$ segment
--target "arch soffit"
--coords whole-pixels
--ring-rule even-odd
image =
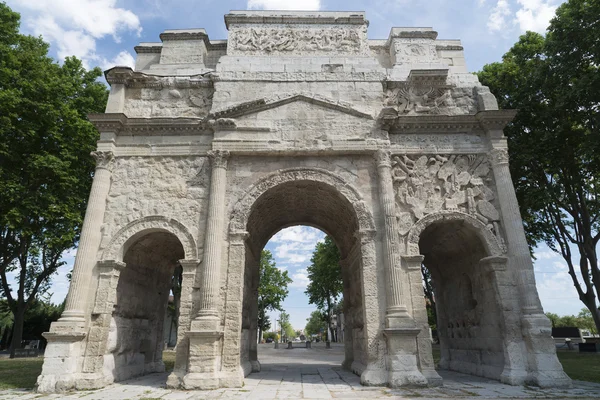
[[[145,235],[156,232],[165,232],[170,233],[177,237],[183,247],[186,259],[190,260],[197,259],[197,249],[195,241],[192,235],[187,228],[181,223],[174,219],[161,216],[147,216],[131,222],[117,232],[110,241],[102,253],[100,260],[111,260],[122,261],[129,245]]]
[[[359,230],[374,230],[375,226],[373,217],[358,190],[338,176],[327,170],[318,168],[290,168],[277,171],[262,178],[251,186],[239,200],[235,204],[231,215],[230,230],[230,234],[239,231],[245,231],[252,208],[256,200],[270,189],[287,182],[300,181],[312,181],[322,183],[334,188],[337,191],[351,204],[357,217]]]
[[[410,229],[407,238],[407,255],[420,255],[419,243],[421,235],[426,228],[431,225],[438,222],[458,221],[466,224],[473,229],[482,242],[489,256],[505,256],[505,246],[493,232],[482,222],[476,218],[468,214],[455,211],[440,211],[426,216],[417,221]]]

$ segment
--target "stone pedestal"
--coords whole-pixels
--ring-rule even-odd
[[[388,354],[387,358],[388,376],[388,386],[393,388],[410,386],[417,387],[427,386],[428,381],[418,369],[416,353],[417,353],[416,342],[416,338],[421,329],[413,328],[388,328],[384,330],[384,334],[387,340]]]
[[[189,344],[189,363],[188,372],[183,379],[183,388],[188,389],[215,389],[220,387],[219,380],[217,376],[217,372],[219,368],[220,360],[218,356],[220,351],[222,332],[214,331],[192,331],[187,333]]]
[[[77,383],[83,362],[84,340],[85,334],[74,332],[67,332],[57,333],[47,332],[42,335],[47,339],[48,343],[44,355],[44,362],[41,375],[37,378],[36,391],[42,393],[63,392],[77,388]]]

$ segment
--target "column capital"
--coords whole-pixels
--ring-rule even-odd
[[[494,148],[487,153],[492,164],[493,165],[499,165],[508,164],[509,160],[509,156],[508,151],[506,148]]]
[[[90,153],[96,162],[96,169],[105,169],[109,171],[113,170],[115,159],[113,151],[94,151]]]
[[[420,269],[424,259],[424,255],[415,255],[411,256],[401,256],[401,259],[407,264],[405,264],[408,270],[417,269],[421,270]]]
[[[126,263],[121,261],[113,260],[102,260],[97,262],[97,266],[100,275],[113,275],[118,276],[122,270],[126,267]]]
[[[247,231],[243,230],[234,230],[236,231],[231,231],[229,234],[230,243],[234,245],[243,245],[245,240],[249,237],[249,233]]]
[[[354,234],[355,237],[360,240],[362,244],[373,241],[376,235],[377,231],[375,230],[357,230]]]
[[[230,152],[225,150],[211,150],[207,152],[208,157],[210,160],[213,168],[220,168],[227,169],[227,165],[229,156],[230,156]]]
[[[503,256],[491,256],[482,258],[479,262],[483,269],[490,272],[496,272],[505,271],[507,267],[508,258]]]
[[[195,273],[196,270],[199,264],[199,260],[197,259],[183,259],[179,260],[179,262],[183,270],[183,274]]]
[[[375,154],[375,158],[377,165],[378,168],[391,168],[391,153],[389,150],[383,149],[379,149]]]

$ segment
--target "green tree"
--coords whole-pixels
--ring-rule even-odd
[[[287,288],[292,281],[289,277],[287,271],[282,271],[277,268],[270,251],[262,249],[259,267],[258,309],[258,318],[259,338],[263,337],[261,333],[267,330],[272,326],[267,315],[267,311],[282,310],[281,304],[287,296],[289,292]]]
[[[0,5],[0,287],[14,318],[11,358],[21,343],[25,313],[39,294],[48,290],[52,276],[63,263],[60,255],[76,245],[90,188],[94,165],[90,152],[94,150],[99,134],[86,118],[87,113],[103,111],[107,97],[106,86],[96,81],[101,75],[100,69],[85,70],[76,58],[67,58],[61,66],[48,57],[48,45],[40,38],[19,34],[20,16],[3,3]],[[14,292],[9,278],[16,275]]]
[[[316,335],[320,334],[325,331],[327,327],[327,323],[323,316],[323,313],[319,311],[313,311],[310,316],[310,318],[307,318],[307,323],[305,327],[305,332],[307,336]]]
[[[310,304],[315,304],[322,314],[327,326],[327,337],[329,341],[331,336],[330,329],[332,308],[343,290],[343,284],[341,274],[341,269],[339,264],[340,258],[340,254],[336,245],[330,236],[326,236],[324,241],[317,244],[311,260],[311,265],[307,268],[308,276],[310,282],[305,292],[308,295]]]
[[[289,340],[294,337],[294,333],[295,333],[291,324],[289,321],[289,314],[285,313],[286,312],[281,312],[280,315],[280,320],[279,318],[281,335],[282,342],[287,342],[285,341]]]
[[[600,271],[597,251],[600,238],[600,53],[600,0],[570,0],[559,7],[545,37],[529,31],[503,56],[502,62],[486,65],[478,75],[481,82],[497,95],[500,107],[519,110],[515,119],[505,130],[511,158],[511,171],[529,242],[532,247],[543,242],[564,258],[579,298],[590,312],[597,330],[600,329],[600,314],[598,299],[600,292]]]

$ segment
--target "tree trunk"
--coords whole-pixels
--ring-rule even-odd
[[[11,341],[10,350],[10,357],[11,359],[15,357],[15,350],[21,348],[21,344],[22,340],[24,324],[25,305],[18,305],[17,308],[16,313],[14,313],[14,322],[13,333]]]

